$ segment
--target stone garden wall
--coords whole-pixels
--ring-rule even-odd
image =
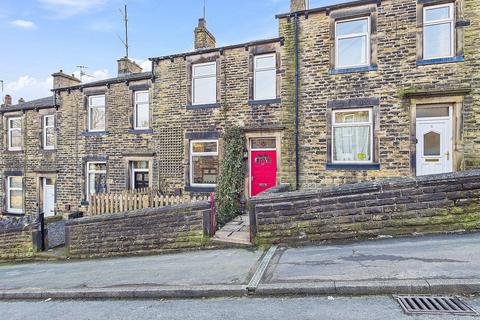
[[[135,211],[71,220],[66,223],[66,239],[67,253],[73,258],[103,257],[129,255],[144,255],[191,249],[201,248],[205,243],[204,234],[208,234],[208,229],[210,225],[210,202],[199,202],[194,204],[174,206],[170,207],[152,208]]]
[[[25,224],[24,221],[15,219],[2,219],[0,222],[0,261],[29,258],[33,256],[34,252],[34,242],[32,238],[36,233],[36,228],[31,224]]]
[[[410,235],[418,233],[425,234],[460,231],[480,231],[480,170],[470,171],[448,174],[414,178],[390,179],[379,182],[369,182],[325,188],[317,190],[291,192],[275,194],[266,194],[252,199],[249,207],[255,217],[256,225],[252,226],[257,243],[278,243],[297,244],[336,240],[349,240],[378,237],[383,235],[394,236]]]

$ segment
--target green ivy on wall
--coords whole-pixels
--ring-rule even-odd
[[[246,140],[243,129],[237,126],[226,129],[223,135],[223,155],[221,163],[220,175],[215,194],[216,212],[216,226],[219,228],[241,214],[241,199],[244,189],[244,183],[245,165],[244,156]]]

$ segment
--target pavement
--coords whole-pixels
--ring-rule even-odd
[[[213,239],[218,241],[230,243],[234,243],[247,245],[251,245],[250,238],[250,230],[249,215],[245,214],[237,217],[225,225],[224,227],[217,231]]]
[[[302,295],[368,295],[426,293],[447,294],[474,294],[480,292],[480,234],[471,234],[368,241],[350,244],[301,247],[297,248],[277,247],[253,249],[237,249],[209,250],[157,256],[59,262],[42,262],[8,265],[0,265],[0,300],[13,299],[127,299],[220,297]]]
[[[44,301],[0,301],[0,313],[2,319],[15,320],[54,320],[58,319],[81,320],[87,319],[94,320],[129,320],[133,319],[140,320],[164,319],[177,320],[197,320],[201,319],[216,320],[243,320],[260,319],[279,320],[290,319],[313,320],[331,320],[335,319],[350,320],[395,320],[404,319],[427,320],[473,320],[479,317],[455,316],[406,316],[400,307],[391,297],[375,296],[366,297],[317,297],[295,298],[232,298],[181,300],[134,300],[120,301],[116,300],[100,301],[60,301],[56,300]],[[476,309],[480,311],[480,298],[463,299]]]

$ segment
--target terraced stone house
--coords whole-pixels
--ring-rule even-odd
[[[245,197],[251,197],[277,184],[288,183],[295,188],[305,189],[391,177],[432,174],[480,168],[480,8],[475,0],[363,0],[325,7],[308,9],[305,0],[291,0],[291,12],[278,15],[279,37],[222,47],[215,47],[215,39],[202,18],[195,30],[195,51],[151,58],[152,72],[144,72],[133,62],[125,58],[118,60],[118,77],[91,83],[84,83],[62,72],[54,73],[53,97],[12,105],[9,101],[1,108],[3,141],[1,161],[2,211],[4,215],[67,215],[88,208],[90,194],[149,187],[176,194],[204,194],[214,190],[219,176],[219,163],[222,158],[222,134],[227,127],[236,126],[244,128],[247,142],[245,146]]]

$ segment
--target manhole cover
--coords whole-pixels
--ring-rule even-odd
[[[458,297],[444,296],[416,295],[401,295],[395,297],[407,315],[408,314],[426,314],[439,315],[443,314],[456,315],[470,315],[477,316],[478,314],[475,310]]]

